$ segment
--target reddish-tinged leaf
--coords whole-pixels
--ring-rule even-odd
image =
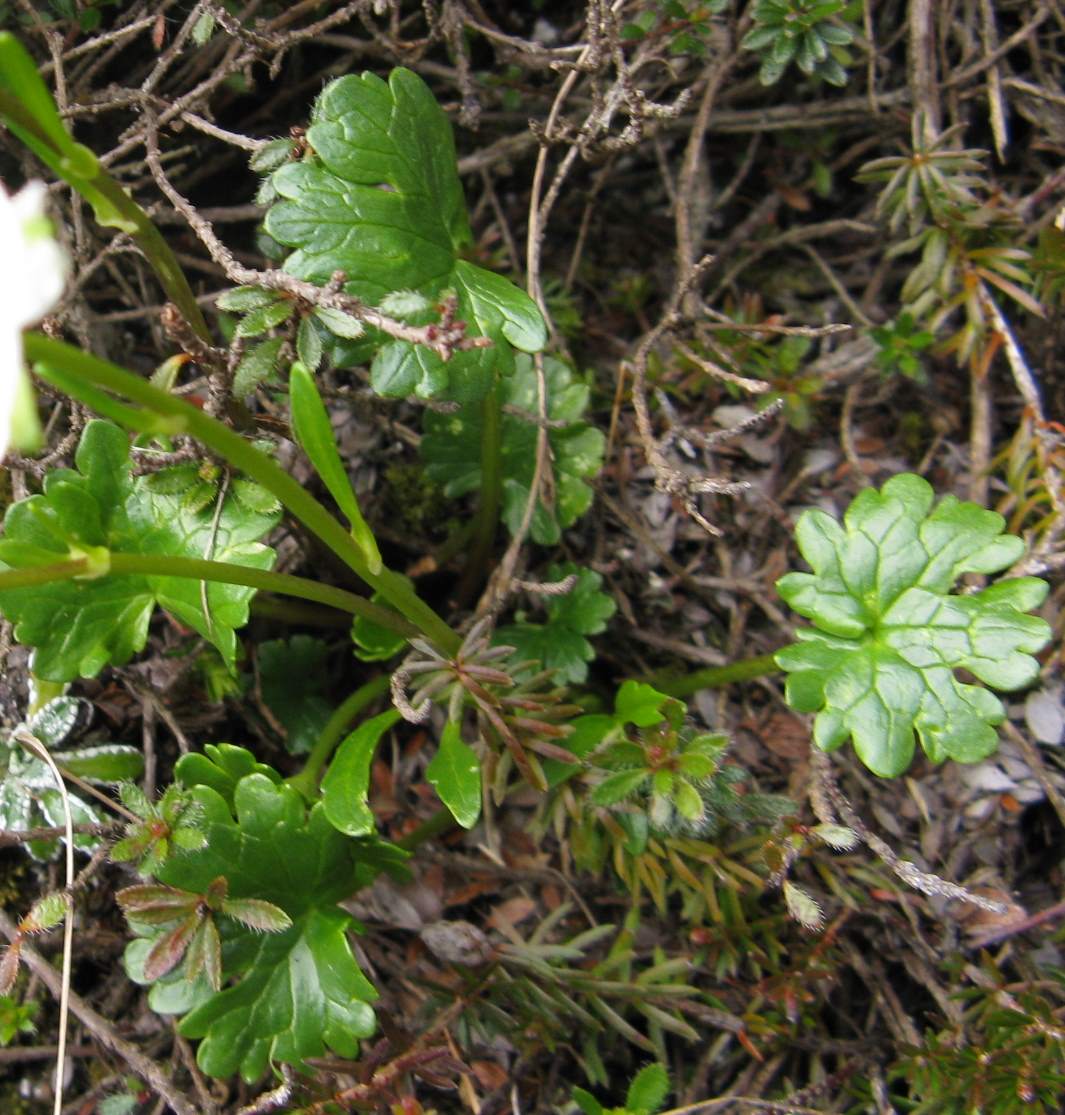
[[[150,924],[162,924],[179,919],[196,910],[202,900],[199,895],[162,885],[146,884],[125,888],[116,894],[116,899],[128,917]]]
[[[212,917],[208,915],[204,917],[189,945],[186,975],[189,980],[194,980],[202,971],[213,990],[218,991],[221,987],[221,944],[217,928]]]
[[[21,947],[21,940],[17,938],[5,949],[0,961],[0,994],[7,995],[15,983],[19,968]]]
[[[144,975],[147,980],[156,980],[167,974],[179,964],[191,939],[196,932],[202,920],[201,916],[194,914],[187,918],[157,940],[147,955],[144,966]]]
[[[213,910],[220,910],[225,906],[228,889],[228,881],[225,876],[217,876],[208,886],[204,899],[208,907]]]
[[[290,927],[292,922],[288,914],[279,907],[267,901],[255,899],[229,899],[222,902],[222,912],[227,916],[240,922],[249,928],[264,932],[280,932]]]

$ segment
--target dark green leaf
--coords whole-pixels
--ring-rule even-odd
[[[445,365],[437,357],[430,367],[407,342],[390,342],[387,355],[374,362],[374,389],[397,397],[416,392],[426,397],[479,398],[489,389],[492,368],[508,372],[512,365],[511,346],[537,352],[546,342],[546,328],[533,302],[512,283],[459,257],[471,240],[449,121],[423,81],[409,70],[394,69],[387,84],[371,73],[341,77],[326,87],[315,104],[307,137],[314,156],[280,167],[270,180],[281,198],[267,213],[266,230],[278,241],[295,249],[284,265],[293,275],[324,284],[338,268],[348,276],[345,290],[375,305],[397,290],[416,292],[433,303],[448,289],[457,293],[459,318],[467,323],[469,335],[491,337],[494,347],[460,353]]]
[[[550,566],[547,572],[548,581],[557,582],[574,573],[578,575],[577,583],[566,595],[547,597],[547,624],[523,622],[497,629],[494,641],[500,645],[512,645],[516,650],[510,661],[516,664],[529,661],[539,662],[543,668],[555,670],[559,681],[571,683],[583,682],[587,676],[587,665],[594,657],[594,649],[586,636],[599,633],[605,629],[607,619],[617,610],[613,599],[601,591],[602,577],[595,572],[567,563],[560,566]]]
[[[548,397],[548,417],[565,425],[549,430],[550,458],[554,474],[554,504],[550,507],[539,501],[533,513],[531,536],[537,542],[548,546],[558,542],[562,530],[576,521],[590,507],[592,491],[586,480],[598,473],[606,440],[602,432],[581,420],[588,403],[588,387],[574,381],[573,372],[560,361],[549,357],[544,360]],[[455,498],[481,487],[482,412],[480,405],[468,405],[452,415],[426,411],[421,449],[429,477],[443,485],[446,494]],[[512,532],[518,529],[523,516],[535,470],[537,426],[519,416],[505,412],[502,419],[503,520]],[[504,381],[502,403],[530,414],[537,413],[537,380],[530,357],[518,356],[513,376]]]
[[[388,710],[364,722],[346,737],[338,749],[322,782],[322,798],[327,818],[338,830],[353,836],[372,834],[376,829],[375,818],[368,804],[371,765],[381,737],[401,718],[396,710]]]
[[[332,713],[332,706],[325,696],[328,681],[327,662],[327,646],[323,641],[307,635],[296,635],[288,639],[272,640],[259,644],[257,651],[260,689],[263,701],[275,715],[287,732],[286,745],[291,754],[303,754],[311,749]]]
[[[330,824],[320,803],[308,812],[297,792],[254,772],[236,782],[232,814],[224,799],[204,785],[193,792],[203,810],[208,841],[204,848],[169,859],[159,876],[166,885],[205,895],[221,876],[228,882],[226,902],[245,915],[252,912],[245,899],[269,902],[293,921],[289,929],[264,935],[223,918],[222,979],[230,985],[201,1001],[180,1023],[183,1035],[203,1039],[196,1055],[202,1070],[213,1076],[226,1077],[238,1071],[249,1081],[257,1079],[272,1061],[299,1065],[308,1057],[321,1057],[329,1050],[349,1059],[357,1053],[358,1040],[372,1033],[375,1018],[369,1004],[376,994],[355,963],[346,935],[352,920],[335,904],[371,880],[376,871],[374,843],[351,841]]]

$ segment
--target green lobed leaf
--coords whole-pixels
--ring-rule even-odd
[[[554,506],[538,501],[529,530],[534,541],[544,545],[557,544],[562,530],[574,523],[590,506],[593,492],[587,481],[600,470],[605,443],[604,433],[581,420],[590,399],[588,387],[574,380],[574,373],[561,361],[547,356],[544,360],[549,419],[566,424],[549,430],[550,459],[554,477]],[[481,447],[483,424],[481,407],[468,404],[452,415],[426,411],[421,451],[429,477],[443,486],[445,494],[454,498],[481,488]],[[503,488],[501,517],[512,533],[519,529],[535,472],[537,426],[517,415],[504,412],[502,419],[501,471]],[[532,415],[537,412],[537,381],[531,357],[519,355],[513,375],[502,384],[502,403]]]
[[[516,649],[510,660],[514,664],[531,661],[539,662],[542,668],[555,670],[557,679],[566,683],[581,683],[587,679],[588,664],[595,656],[594,648],[586,636],[602,632],[617,606],[610,596],[600,590],[602,576],[592,570],[580,569],[572,563],[548,567],[547,579],[555,583],[576,572],[578,580],[566,595],[546,597],[547,622],[543,624],[521,622],[497,629],[494,640],[498,645],[512,645]]]
[[[237,785],[242,778],[252,773],[258,773],[277,783],[281,781],[280,775],[269,766],[257,761],[252,753],[245,748],[225,743],[217,745],[207,744],[202,752],[192,752],[182,756],[175,765],[175,778],[186,787],[207,786],[217,793],[232,809]]]
[[[376,822],[368,803],[371,765],[381,737],[401,718],[396,710],[388,710],[364,722],[346,737],[339,747],[322,782],[322,798],[327,818],[338,830],[354,837],[376,832]]]
[[[297,791],[256,772],[241,776],[234,789],[232,811],[223,798],[208,786],[198,786],[192,794],[203,810],[207,845],[170,859],[159,872],[164,885],[203,895],[223,877],[229,885],[225,903],[238,913],[281,925],[278,915],[246,901],[252,899],[278,907],[293,923],[286,930],[265,935],[222,918],[222,990],[199,1000],[179,1024],[184,1036],[202,1039],[196,1056],[202,1071],[223,1078],[239,1071],[248,1082],[257,1079],[271,1062],[297,1064],[330,1051],[342,1057],[355,1057],[359,1041],[373,1033],[374,1017],[370,1004],[377,994],[358,968],[346,936],[353,921],[335,904],[369,881],[390,858],[375,850],[381,842],[354,841],[340,834],[330,823],[320,802],[308,812]],[[133,969],[144,950],[134,942],[127,963]]]
[[[393,291],[411,291],[435,303],[448,290],[457,294],[459,318],[466,322],[468,335],[490,337],[493,347],[457,353],[446,365],[430,351],[401,340],[387,343],[374,361],[372,385],[382,395],[478,399],[489,389],[493,369],[507,373],[514,367],[511,346],[537,352],[547,342],[546,327],[533,301],[508,280],[458,257],[472,241],[457,169],[450,123],[425,83],[408,69],[396,68],[386,83],[374,74],[347,75],[329,83],[316,101],[307,135],[312,155],[277,169],[269,181],[279,197],[266,216],[265,229],[275,240],[294,249],[283,265],[292,274],[324,285],[338,269],[347,275],[345,290],[376,306]]]
[[[426,777],[436,790],[439,797],[462,827],[469,829],[475,825],[480,815],[482,782],[480,762],[474,750],[462,739],[460,725],[449,720],[445,725],[437,751],[426,770]]]
[[[1036,578],[1012,578],[966,596],[949,595],[957,578],[967,572],[991,574],[1013,563],[1024,552],[1022,540],[1002,533],[1005,523],[1000,515],[947,495],[935,508],[932,487],[920,477],[906,473],[889,480],[880,491],[866,489],[852,503],[841,524],[821,511],[804,512],[796,529],[797,545],[815,572],[786,574],[776,585],[790,607],[813,621],[816,628],[797,631],[799,641],[777,653],[776,663],[788,673],[786,699],[799,712],[816,712],[814,742],[824,750],[833,749],[850,737],[861,760],[875,773],[888,777],[900,774],[911,764],[916,734],[930,759],[976,762],[996,750],[996,727],[1005,717],[1000,701],[985,689],[959,680],[954,671],[963,667],[984,683],[1009,691],[1033,682],[1040,667],[1033,655],[1047,643],[1051,629],[1042,619],[1025,614],[1044,600],[1048,585]]]
[[[273,563],[274,551],[258,542],[277,522],[277,515],[257,515],[235,499],[227,499],[216,524],[213,506],[199,511],[184,505],[183,495],[156,491],[145,478],[131,479],[127,435],[111,423],[95,420],[85,427],[75,458],[77,470],[57,469],[45,476],[44,491],[10,506],[5,516],[0,562],[11,568],[69,560],[73,554],[100,547],[119,553],[205,558],[267,570]],[[145,646],[149,623],[156,604],[214,644],[231,670],[236,659],[236,628],[245,624],[254,588],[213,582],[206,587],[209,614],[204,613],[200,582],[188,578],[153,575],[108,575],[93,579],[59,581],[32,588],[0,590],[0,609],[15,625],[17,640],[35,648],[34,671],[41,677],[56,681],[95,676],[106,664],[122,665]]]

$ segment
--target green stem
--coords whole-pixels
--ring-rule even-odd
[[[408,638],[417,633],[417,629],[395,613],[350,592],[302,577],[256,569],[238,564],[172,556],[111,553],[109,572],[118,575],[169,576],[241,585],[311,601],[372,620]]]
[[[256,595],[251,602],[251,614],[257,618],[269,619],[292,625],[302,625],[314,627],[335,628],[347,630],[351,625],[350,619],[330,609],[325,609],[283,598]]]
[[[665,671],[651,675],[646,681],[660,691],[672,697],[682,698],[690,696],[702,689],[719,688],[732,683],[781,672],[775,661],[774,653],[737,661],[720,667],[709,667],[679,676],[673,671]]]
[[[24,341],[27,357],[38,364],[35,370],[39,376],[77,399],[92,402],[93,387],[106,389],[146,407],[155,415],[164,416],[168,432],[191,435],[272,493],[284,507],[341,558],[356,574],[443,652],[449,655],[456,653],[462,639],[413,590],[401,576],[386,568],[371,574],[362,550],[337,519],[301,485],[271,459],[238,434],[185,401],[159,389],[132,373],[62,342],[37,334],[26,334]],[[135,424],[127,414],[122,424]],[[147,424],[154,424],[149,414]]]
[[[72,579],[88,571],[90,562],[83,558],[47,565],[42,565],[0,572],[0,592],[8,590],[39,586],[56,581]]]
[[[481,477],[480,498],[469,556],[458,593],[459,600],[469,598],[487,570],[491,551],[498,527],[502,489],[502,418],[498,376],[494,376],[493,386],[485,396],[482,405]]]
[[[206,321],[175,255],[145,212],[103,168],[88,149],[74,150],[74,156],[57,148],[57,141],[16,96],[0,88],[0,117],[5,117],[16,133],[49,167],[56,175],[65,181],[91,205],[98,222],[106,227],[119,228],[129,234],[141,249],[154,270],[166,294],[200,338],[209,344],[212,338]],[[72,150],[80,147],[69,139]],[[78,169],[92,173],[79,174]]]
[[[334,711],[308,755],[303,767],[298,773],[287,780],[288,784],[297,789],[307,801],[315,799],[320,773],[343,736],[346,729],[358,714],[374,701],[389,691],[389,675],[383,674],[366,683],[355,691]]]

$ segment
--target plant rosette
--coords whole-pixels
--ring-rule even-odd
[[[1044,601],[1049,585],[1035,577],[1008,578],[965,596],[949,592],[964,573],[992,574],[1017,562],[1025,548],[1021,539],[1004,533],[1002,516],[949,495],[933,508],[933,488],[917,475],[903,474],[886,481],[881,490],[866,489],[852,502],[841,523],[821,510],[806,511],[795,528],[798,546],[814,573],[789,573],[776,582],[779,593],[795,611],[813,621],[815,628],[796,631],[798,642],[776,653],[776,663],[787,672],[786,699],[797,712],[816,713],[812,738],[823,751],[840,747],[850,736],[861,761],[876,774],[889,778],[904,773],[913,759],[916,734],[930,760],[976,762],[993,753],[999,741],[995,728],[1006,718],[1001,702],[984,687],[960,680],[954,671],[964,668],[979,681],[1009,692],[1034,682],[1040,667],[1033,655],[1048,643],[1052,630],[1043,619],[1026,614]]]

